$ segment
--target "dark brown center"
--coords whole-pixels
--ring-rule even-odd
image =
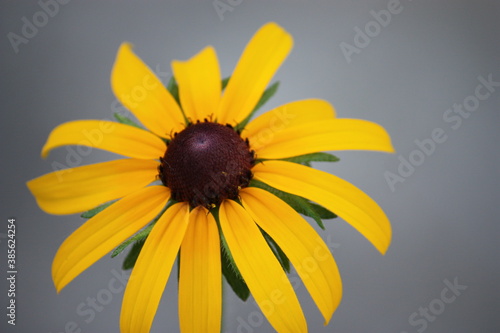
[[[189,126],[181,132],[175,135],[169,144],[164,157],[160,159],[159,176],[165,186],[170,187],[172,198],[177,201],[189,202],[193,208],[200,205],[210,208],[220,204],[225,199],[237,199],[240,188],[247,187],[252,176],[251,169],[254,163],[254,153],[249,148],[248,142],[245,142],[235,130],[229,126],[208,122],[201,122]]]

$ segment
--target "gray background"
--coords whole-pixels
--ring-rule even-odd
[[[0,302],[1,308],[0,332],[70,332],[73,321],[81,332],[117,332],[122,293],[110,294],[108,285],[123,260],[104,257],[57,295],[50,277],[51,262],[60,243],[83,222],[79,216],[51,216],[40,211],[24,182],[52,170],[53,161],[66,164],[67,150],[59,148],[43,161],[38,154],[51,129],[63,122],[78,119],[110,119],[117,106],[108,81],[117,48],[124,41],[131,41],[140,57],[153,68],[158,67],[168,80],[171,60],[189,58],[209,43],[216,48],[224,77],[230,74],[249,37],[265,22],[276,21],[293,35],[295,43],[292,53],[274,78],[282,83],[278,93],[264,109],[297,99],[316,97],[332,101],[340,117],[368,119],[382,124],[391,134],[397,153],[393,155],[371,152],[340,152],[341,163],[315,165],[350,181],[368,193],[383,207],[393,224],[393,242],[386,256],[381,256],[362,236],[340,219],[327,222],[327,230],[320,233],[330,244],[343,278],[345,296],[327,328],[302,284],[296,288],[312,332],[499,332],[499,277],[498,138],[500,87],[454,130],[443,118],[447,110],[473,94],[480,75],[500,82],[500,6],[497,1],[459,1],[401,0],[402,11],[392,17],[348,63],[339,45],[343,42],[354,45],[355,27],[362,29],[375,18],[369,12],[387,9],[389,0],[377,1],[232,1],[231,9],[219,17],[211,1],[69,1],[15,52],[6,35],[11,32],[21,35],[24,16],[30,21],[42,9],[36,1],[1,0],[0,8],[0,64],[1,146]],[[244,303],[228,292],[225,297],[224,332],[272,332],[252,301]],[[9,216],[17,218],[17,327],[6,325],[6,227]],[[417,157],[415,140],[429,139],[434,128],[441,128],[447,137],[403,182],[396,183],[392,191],[383,173],[397,173],[401,158]],[[170,279],[153,325],[152,332],[174,332],[178,330],[176,279]],[[442,311],[439,307],[445,279],[468,287]],[[113,295],[94,317],[78,315],[78,306],[97,296]],[[88,164],[115,158],[112,154],[94,151],[79,163]],[[424,325],[418,311],[431,305],[438,314]],[[408,321],[415,311],[419,324]]]

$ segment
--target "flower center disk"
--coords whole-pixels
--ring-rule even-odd
[[[200,205],[210,208],[220,204],[225,199],[237,199],[240,188],[247,187],[252,176],[251,169],[254,164],[254,153],[250,149],[248,143],[244,141],[234,129],[229,126],[208,122],[199,122],[189,126],[181,132],[175,135],[169,144],[164,157],[160,159],[159,176],[165,186],[170,188],[173,200],[189,202],[193,208]]]

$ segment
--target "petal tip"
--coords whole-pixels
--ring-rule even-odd
[[[119,53],[123,50],[127,49],[128,50],[132,50],[133,48],[134,47],[132,43],[125,41],[120,44],[118,53]]]
[[[57,275],[56,277],[55,272],[52,272],[52,278],[56,292],[57,294],[61,294],[60,293],[65,286],[66,284],[63,285],[61,282],[61,279],[57,279]]]
[[[283,32],[291,36],[281,25],[276,22],[272,21],[270,21],[262,26],[261,29],[265,29],[272,30],[270,29]]]
[[[56,294],[58,294],[59,295],[62,289],[63,288],[58,288],[55,284]]]
[[[389,239],[386,244],[376,246],[377,250],[379,251],[381,255],[385,256],[390,246],[391,241],[389,235]]]

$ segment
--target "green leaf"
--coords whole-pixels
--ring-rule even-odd
[[[210,210],[214,217],[218,226],[220,236],[221,248],[221,267],[222,273],[228,283],[234,292],[242,301],[246,301],[249,297],[250,293],[249,289],[240,273],[232,256],[228,245],[221,230],[219,219],[218,208]]]
[[[138,128],[143,129],[143,127],[142,127],[132,120],[127,117],[116,112],[114,114],[115,119],[120,123],[132,126]]]
[[[169,81],[167,85],[167,89],[174,98],[179,106],[180,104],[179,94],[178,85],[174,77],[172,76]]]
[[[322,218],[326,219],[330,219],[336,217],[336,215],[325,208],[319,205],[315,204],[304,198],[300,196],[295,195],[285,192],[281,191],[262,182],[255,180],[251,180],[250,186],[251,186],[263,189],[275,195],[284,201],[293,208],[297,212],[306,216],[313,218],[320,227],[320,228],[325,229]]]
[[[151,231],[154,226],[153,222],[151,224],[130,238],[125,241],[121,244],[112,252],[111,257],[113,258],[115,257],[128,247],[131,243],[145,240]]]
[[[261,231],[265,239],[284,270],[288,273],[290,273],[290,263],[289,259],[279,246],[265,231],[261,229]]]
[[[281,160],[287,161],[300,164],[308,164],[311,162],[336,162],[340,160],[338,157],[328,153],[318,152],[319,153],[314,153],[297,156],[288,158],[282,159]]]
[[[242,301],[246,301],[250,294],[248,287],[236,267],[229,252],[226,251],[223,246],[223,250],[221,252],[221,263],[222,273],[228,283],[233,291]]]
[[[321,219],[333,219],[337,217],[337,215],[332,212],[324,207],[315,203],[309,202],[311,206],[311,207]]]
[[[125,270],[131,269],[134,267],[138,257],[145,243],[145,239],[143,239],[134,243],[134,244],[129,252],[126,257],[122,265],[122,269]]]
[[[116,201],[112,201],[100,205],[88,211],[82,213],[80,216],[83,218],[89,219],[93,217],[108,207]]]
[[[257,110],[261,107],[277,92],[279,85],[280,81],[277,81],[265,90],[260,99],[253,110],[252,111],[247,117],[246,119],[245,119],[234,128],[238,131],[244,130],[243,129],[253,116]]]
[[[231,76],[224,78],[221,82],[222,89],[223,91],[226,87],[229,81],[230,77]]]

